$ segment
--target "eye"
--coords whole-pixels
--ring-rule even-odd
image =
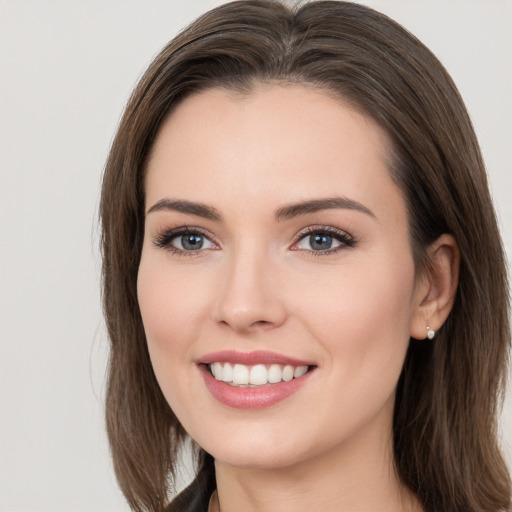
[[[294,250],[304,250],[318,253],[329,254],[345,247],[353,247],[356,243],[353,237],[347,233],[331,227],[327,228],[310,227],[305,233],[301,234],[297,243],[291,248]]]
[[[156,238],[154,243],[158,247],[163,248],[177,254],[193,254],[199,251],[210,249],[215,249],[218,247],[205,234],[197,230],[193,230],[189,228],[180,228],[182,229],[172,230],[161,234]]]
[[[331,235],[324,233],[315,233],[307,236],[301,239],[297,245],[298,248],[317,251],[328,250],[339,246],[342,243]]]
[[[190,233],[182,235],[176,236],[171,240],[170,245],[176,248],[181,250],[192,251],[202,249],[207,249],[213,246],[212,242],[201,233]]]

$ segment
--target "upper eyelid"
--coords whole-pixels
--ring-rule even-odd
[[[184,226],[179,226],[170,228],[166,228],[159,230],[156,235],[157,238],[163,236],[178,236],[182,234],[186,234],[190,233],[192,234],[197,233],[202,235],[210,239],[215,239],[216,237],[207,229],[195,226]]]
[[[317,225],[313,225],[302,229],[295,235],[295,241],[299,241],[302,237],[318,232],[327,232],[333,234],[337,234],[346,238],[354,239],[354,236],[347,231],[342,229],[331,226]]]
[[[319,231],[325,231],[347,235],[349,237],[353,236],[347,231],[333,226],[317,224],[313,224],[300,229],[293,237],[296,238],[309,233]],[[166,229],[162,229],[160,234],[174,234],[178,235],[182,232],[191,233],[197,232],[210,237],[217,238],[209,230],[201,227],[195,226],[182,225]]]

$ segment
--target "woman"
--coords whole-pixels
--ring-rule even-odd
[[[510,335],[504,257],[478,144],[462,100],[444,68],[420,42],[393,21],[368,8],[347,2],[314,2],[292,9],[271,0],[228,3],[205,14],[164,48],[138,84],[124,114],[106,166],[101,203],[104,268],[104,303],[111,344],[107,405],[107,424],[117,478],[133,510],[227,511],[236,510],[352,510],[497,511],[510,510],[510,480],[496,442],[497,403],[504,384]],[[169,495],[179,464],[181,447],[190,437],[197,451],[197,478],[171,502]]]

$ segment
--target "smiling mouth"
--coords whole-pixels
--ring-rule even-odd
[[[225,350],[217,352],[206,354],[196,362],[208,390],[215,399],[222,404],[231,408],[242,410],[260,410],[278,404],[297,392],[311,380],[310,377],[319,366],[310,361],[299,359],[286,355],[264,350],[248,352],[244,352],[233,350]]]
[[[274,364],[267,365],[263,364],[257,364],[249,366],[242,364],[232,364],[228,362],[214,362],[206,365],[210,373],[216,380],[230,385],[234,387],[255,387],[266,386],[283,382],[288,382],[301,377],[313,368],[306,365],[294,366],[290,365]]]

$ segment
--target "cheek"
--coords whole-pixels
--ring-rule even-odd
[[[310,300],[302,302],[300,309],[309,313],[302,315],[310,334],[323,349],[322,372],[325,377],[325,400],[317,404],[316,416],[321,423],[333,427],[324,431],[326,438],[331,434],[335,437],[342,431],[348,437],[369,422],[385,409],[387,417],[391,417],[395,390],[403,365],[409,341],[409,332],[414,274],[412,262],[403,261],[401,265],[389,265],[383,273],[376,265],[350,265],[350,271],[332,272],[330,278],[324,282],[331,292],[309,294]],[[305,295],[298,289],[295,297]],[[318,275],[317,284],[323,280]]]
[[[170,273],[165,255],[146,259],[143,255],[139,269],[137,287],[138,299],[148,346],[152,362],[157,378],[166,373],[172,368],[171,376],[180,371],[184,362],[188,363],[192,360],[191,351],[193,340],[197,338],[204,314],[206,303],[206,295],[202,287],[207,285],[203,279],[196,279],[192,282],[186,278],[183,272],[175,271]]]
[[[190,408],[190,397],[199,395],[194,361],[194,341],[198,339],[206,310],[206,283],[204,279],[190,279],[190,274],[174,270],[170,270],[166,255],[151,255],[145,258],[143,253],[138,275],[137,289],[139,305],[143,322],[151,362],[155,376],[168,404],[183,424],[193,424],[189,417],[194,415],[194,408]]]
[[[409,340],[414,284],[414,269],[412,258],[403,258],[399,260],[390,256],[387,266],[376,265],[362,260],[356,264],[347,265],[347,270],[340,269],[325,276],[317,275],[317,286],[306,294],[297,291],[296,297],[309,297],[309,301],[301,303],[300,310],[309,312],[305,316],[309,323],[309,330],[325,348],[333,365],[349,366],[348,371],[353,374],[360,372],[371,374],[376,370],[380,372],[388,370],[394,375],[400,372],[403,359]]]

